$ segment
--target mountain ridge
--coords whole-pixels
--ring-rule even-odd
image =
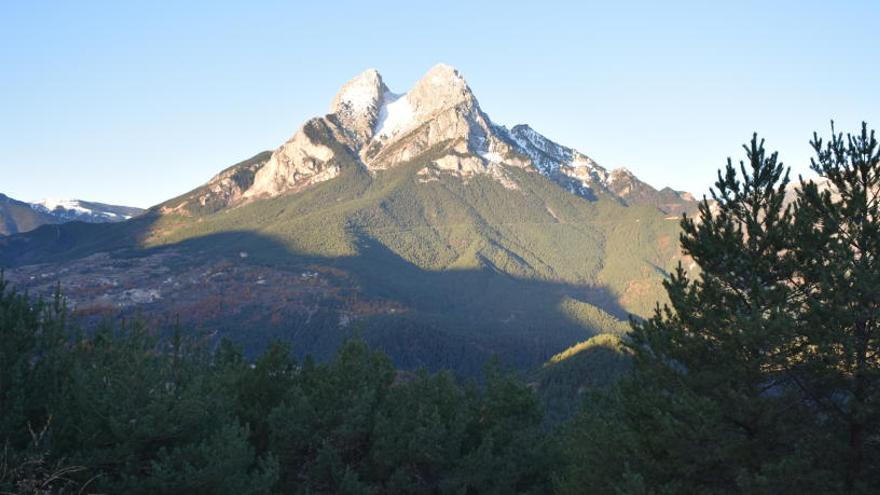
[[[115,222],[127,220],[144,212],[141,208],[123,206],[73,199],[47,199],[30,202],[20,201],[0,193],[0,235],[7,235],[31,231],[43,225],[63,223],[70,221],[80,221],[90,223]]]
[[[47,213],[63,220],[73,221],[73,220],[93,223],[125,221],[146,211],[141,208],[102,203],[77,199],[65,199],[49,198],[31,202],[33,208]]]

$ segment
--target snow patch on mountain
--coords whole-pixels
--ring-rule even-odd
[[[93,223],[122,221],[130,219],[135,215],[140,214],[143,210],[137,208],[104,204],[74,199],[48,198],[29,203],[32,209],[44,213],[49,214],[63,221],[75,220]]]
[[[575,168],[584,167],[604,175],[605,170],[588,157],[573,149],[557,144],[534,130],[530,126],[521,124],[513,127],[508,134],[523,153],[530,157],[537,168],[546,175],[556,172],[563,166]]]
[[[485,151],[478,154],[486,160],[491,163],[503,163],[503,158],[498,152],[492,151]]]
[[[384,102],[380,109],[375,131],[374,135],[380,138],[385,139],[393,137],[402,131],[411,127],[414,121],[415,114],[414,110],[407,97],[407,94],[399,95],[393,93],[389,91],[384,94]]]
[[[56,209],[69,210],[84,214],[90,214],[94,213],[93,210],[83,207],[78,200],[72,199],[48,198],[30,203],[37,209],[41,209],[39,207],[48,212],[56,211]]]

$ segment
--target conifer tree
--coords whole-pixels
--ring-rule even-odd
[[[599,492],[617,490],[629,492],[643,486],[659,493],[738,493],[742,492],[783,493],[823,487],[828,478],[818,464],[809,411],[787,371],[797,338],[798,318],[797,261],[792,209],[786,200],[788,173],[775,153],[768,153],[756,134],[745,148],[747,160],[735,167],[730,158],[711,191],[712,199],[701,202],[698,219],[683,217],[680,241],[684,253],[700,271],[693,276],[681,265],[664,281],[670,302],[645,321],[634,321],[628,346],[633,356],[634,370],[613,395],[596,403],[616,408],[618,413],[576,421],[572,437],[597,444],[575,446],[569,455],[586,463],[592,458],[602,463],[603,478],[591,477],[576,469],[562,478],[562,488],[579,479],[593,485]],[[620,443],[612,453],[608,442],[615,437]]]
[[[788,173],[774,153],[768,154],[756,134],[745,149],[748,161],[735,168],[730,159],[711,192],[714,201],[701,203],[699,221],[685,217],[682,222],[681,246],[701,272],[692,280],[681,266],[665,284],[671,302],[647,321],[634,323],[631,347],[634,353],[635,371],[626,403],[638,424],[666,434],[651,439],[655,458],[665,458],[668,462],[651,466],[656,480],[665,480],[689,489],[737,491],[761,485],[772,491],[792,486],[790,471],[810,461],[790,422],[804,411],[798,410],[799,398],[787,385],[788,377],[782,372],[794,334],[796,314],[791,306],[795,265],[792,254],[792,213],[785,201]],[[640,395],[648,397],[647,403],[632,399]]]
[[[560,476],[558,485],[564,494],[587,488],[597,492],[648,493],[875,493],[880,487],[880,413],[877,396],[880,385],[880,263],[880,146],[865,124],[856,136],[833,135],[827,144],[814,134],[813,145],[817,155],[811,165],[821,179],[803,182],[794,192],[788,186],[788,174],[774,154],[768,155],[756,136],[746,148],[748,162],[736,169],[729,160],[712,193],[714,201],[701,203],[699,220],[682,219],[681,247],[700,270],[692,277],[680,266],[665,283],[670,302],[645,322],[634,322],[629,347],[633,355],[634,371],[614,392],[593,403],[606,409],[598,414],[587,409],[571,427],[566,445],[574,466]]]
[[[794,250],[800,275],[796,280],[802,301],[799,352],[793,357],[792,374],[825,420],[823,427],[829,428],[828,458],[837,461],[847,493],[867,493],[880,487],[880,335],[880,221],[880,148],[874,134],[863,122],[861,132],[855,135],[835,134],[832,122],[832,137],[826,142],[814,134],[812,144],[816,154],[811,167],[824,179],[821,183],[805,182],[799,192],[795,211],[798,245]]]

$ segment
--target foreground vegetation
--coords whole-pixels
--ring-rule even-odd
[[[97,492],[108,493],[598,493],[629,494],[716,493],[876,493],[880,487],[880,260],[880,146],[865,125],[859,135],[813,141],[817,156],[812,166],[828,183],[804,183],[791,195],[787,171],[756,137],[746,148],[748,160],[738,170],[730,162],[716,183],[715,204],[703,203],[698,220],[683,219],[682,249],[701,269],[698,279],[679,268],[665,283],[669,302],[647,320],[635,321],[628,337],[601,336],[558,355],[532,377],[537,393],[490,362],[480,382],[462,383],[449,375],[395,371],[387,357],[351,340],[328,363],[296,362],[283,344],[272,344],[252,364],[227,340],[213,350],[181,337],[159,342],[139,325],[106,326],[86,336],[73,330],[60,299],[51,304],[37,303],[0,285],[0,433],[6,444],[0,464],[0,490],[17,493]],[[575,415],[557,399],[581,393],[585,399]],[[600,385],[584,391],[586,374]],[[545,422],[542,403],[554,421]]]
[[[6,443],[0,476],[0,490],[27,493],[77,492],[81,489],[103,493],[424,493],[483,493],[546,492],[550,488],[548,441],[542,433],[540,407],[529,389],[489,364],[483,385],[457,383],[451,374],[397,373],[385,355],[371,351],[360,341],[349,341],[329,363],[295,362],[284,344],[273,344],[251,365],[227,340],[213,352],[182,338],[160,343],[138,325],[121,328],[102,327],[92,336],[79,335],[70,342],[63,305],[32,304],[26,296],[10,292],[0,283],[0,327],[4,344],[0,358],[4,412],[0,429]]]
[[[821,188],[814,182],[802,183],[791,198],[787,171],[756,137],[746,148],[748,160],[737,169],[729,162],[715,186],[716,207],[703,204],[699,221],[683,220],[682,248],[702,269],[699,279],[689,279],[681,269],[666,282],[670,305],[658,309],[651,319],[634,325],[629,347],[634,356],[632,373],[577,420],[568,439],[570,463],[585,467],[568,472],[562,483],[565,492],[640,493],[878,493],[880,481],[880,260],[880,146],[865,125],[854,137],[835,134],[826,142],[815,136],[813,169],[827,180]]]

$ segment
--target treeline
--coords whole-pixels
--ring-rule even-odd
[[[430,374],[395,371],[388,357],[355,340],[345,344],[328,363],[296,362],[285,345],[276,342],[251,364],[228,340],[212,351],[183,337],[160,341],[140,325],[105,326],[90,334],[72,334],[63,303],[37,303],[0,283],[0,400],[3,410],[0,426],[4,448],[0,462],[0,493],[202,493],[206,494],[291,493],[545,493],[550,490],[553,459],[539,404],[530,390],[490,362],[482,384],[460,383],[449,373]]]

